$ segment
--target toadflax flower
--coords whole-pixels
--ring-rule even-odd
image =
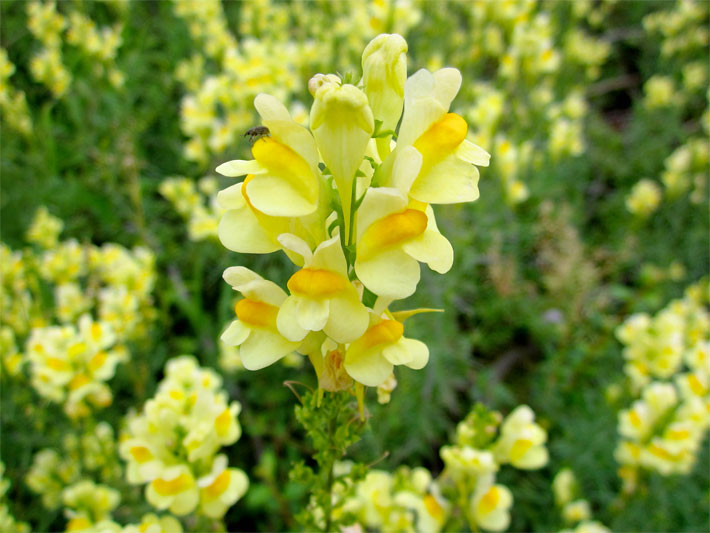
[[[406,41],[397,34],[383,34],[372,40],[362,54],[363,75],[358,84],[336,74],[315,74],[307,84],[314,101],[310,111],[310,130],[296,123],[283,105],[270,95],[259,94],[254,101],[268,135],[257,139],[252,148],[253,160],[235,160],[220,165],[216,171],[227,176],[247,176],[244,180],[220,192],[217,200],[225,211],[218,228],[219,238],[228,249],[245,253],[269,253],[282,250],[298,268],[283,288],[243,267],[229,267],[223,278],[245,297],[234,306],[237,317],[221,336],[227,346],[238,346],[245,369],[262,369],[292,352],[305,354],[312,363],[322,389],[333,391],[354,388],[360,402],[364,387],[396,383],[395,365],[419,369],[427,364],[430,354],[424,342],[404,337],[404,317],[387,310],[390,303],[414,294],[420,278],[420,262],[443,274],[453,265],[453,247],[437,228],[433,205],[473,201],[478,198],[478,166],[488,166],[490,155],[467,139],[467,121],[449,109],[462,83],[461,73],[452,67],[430,72],[422,69],[407,79]]]
[[[348,278],[347,265],[338,236],[322,242],[312,254],[306,243],[293,235],[284,234],[279,237],[285,247],[302,256],[304,260],[304,267],[290,277],[287,285],[291,294],[282,304],[277,317],[277,327],[282,335],[292,341],[301,341],[309,331],[322,331],[337,343],[352,342],[365,332],[368,326],[369,315],[367,310],[360,300],[359,294]]]
[[[296,349],[300,343],[292,341],[283,336],[277,328],[277,318],[280,306],[288,299],[286,293],[274,283],[263,279],[259,275],[244,267],[229,267],[224,274],[224,279],[236,290],[246,297],[235,304],[236,319],[221,336],[222,340],[229,345],[240,346],[240,356],[245,369],[257,370],[268,366]]]

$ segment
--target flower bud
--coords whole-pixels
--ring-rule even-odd
[[[394,130],[401,115],[404,99],[404,86],[406,79],[407,67],[406,60],[407,44],[403,37],[397,34],[381,34],[372,40],[365,49],[362,57],[363,83],[367,97],[375,119],[382,121],[382,130]]]
[[[318,75],[309,81],[309,90],[315,89],[315,97],[310,116],[311,127],[323,160],[334,176],[340,197],[346,224],[349,219],[353,180],[356,172],[362,161],[369,141],[374,130],[374,119],[365,93],[351,84],[340,85],[331,78],[339,79],[332,75]]]

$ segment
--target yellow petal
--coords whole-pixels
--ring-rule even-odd
[[[301,327],[310,331],[321,331],[327,322],[329,311],[329,300],[320,300],[307,297],[302,297],[297,299],[298,322]]]
[[[324,332],[336,342],[345,344],[353,341],[361,336],[367,330],[369,323],[369,313],[364,305],[360,301],[356,292],[352,290],[331,299],[330,304],[329,318],[324,328]]]
[[[357,256],[364,261],[369,259],[374,255],[393,246],[402,245],[420,236],[425,232],[428,222],[426,214],[416,209],[407,209],[401,212],[393,213],[376,221],[367,228],[361,237],[357,247]]]
[[[277,326],[279,333],[289,340],[294,342],[303,340],[309,331],[300,325],[298,319],[298,298],[291,296],[281,306],[277,318]]]
[[[219,165],[215,170],[220,174],[229,177],[237,177],[248,174],[260,174],[266,172],[265,167],[255,160],[233,160]]]
[[[392,374],[393,365],[384,358],[378,350],[373,349],[362,351],[347,351],[344,365],[347,372],[353,379],[367,386],[376,387],[383,383]]]
[[[420,270],[419,263],[403,251],[395,248],[380,253],[367,260],[361,260],[358,256],[355,263],[355,271],[358,277],[368,289],[379,296],[394,299],[406,298],[415,292],[417,284],[420,278]]]
[[[403,245],[403,250],[412,257],[418,261],[426,263],[433,270],[442,274],[448,272],[453,264],[454,252],[452,247],[448,240],[442,235],[435,231],[427,230],[421,235]]]
[[[278,175],[269,174],[260,176],[248,184],[246,189],[253,206],[264,214],[275,217],[298,217],[307,215],[314,212],[317,207],[317,194],[305,195],[304,190],[299,184]]]
[[[347,265],[340,242],[339,236],[334,237],[321,243],[314,252],[311,266],[314,268],[329,270],[347,277]]]
[[[332,296],[347,289],[351,286],[349,280],[342,275],[328,270],[313,268],[302,268],[290,278],[287,285],[292,294],[298,294],[309,298],[318,299]]]
[[[235,307],[235,311],[239,321],[247,325],[251,328],[264,328],[275,329],[276,325],[276,319],[279,309],[275,306],[259,301],[252,300],[248,298],[244,298],[238,302]]]
[[[452,154],[432,167],[425,173],[420,173],[411,188],[409,194],[412,198],[425,203],[446,204],[475,201],[479,196],[478,184],[479,172],[475,166],[460,159]]]
[[[248,253],[263,254],[278,251],[280,247],[270,234],[266,231],[250,208],[245,204],[241,208],[228,210],[222,217],[218,225],[218,237],[223,245],[230,250],[242,253]]]
[[[220,338],[224,343],[230,346],[238,346],[243,343],[249,335],[251,330],[239,321],[235,319],[222,334]]]
[[[364,232],[375,222],[393,213],[399,212],[405,209],[407,205],[407,198],[402,192],[394,188],[386,188],[374,188],[368,189],[360,207],[357,212],[357,240],[360,241]]]
[[[464,161],[479,166],[488,167],[491,155],[479,146],[465,139],[455,152],[457,156]]]
[[[258,370],[267,367],[293,351],[298,347],[299,342],[292,342],[280,335],[278,332],[267,329],[255,329],[240,347],[240,357],[245,368],[249,370]]]

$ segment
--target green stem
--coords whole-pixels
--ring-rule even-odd
[[[327,499],[325,507],[325,526],[324,530],[326,533],[330,531],[332,520],[332,492],[334,481],[334,464],[335,460],[334,457],[329,460],[328,467],[328,474],[326,487],[327,489]],[[336,445],[334,437],[336,429],[338,416],[340,412],[340,406],[338,406],[338,410],[329,422],[328,437],[328,442],[331,447],[335,447]]]
[[[349,215],[350,220],[348,242],[348,248],[353,244],[354,226],[355,209],[354,208],[356,201],[357,180],[357,176],[355,176],[352,183],[351,192],[350,212]]]

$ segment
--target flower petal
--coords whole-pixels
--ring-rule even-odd
[[[456,155],[462,160],[475,165],[479,166],[488,167],[491,155],[479,146],[465,139],[462,144],[457,148]]]
[[[237,177],[249,174],[262,174],[266,172],[266,170],[257,160],[231,160],[233,161],[226,162],[220,165],[215,169],[218,173],[228,177]]]
[[[361,351],[347,350],[344,365],[348,374],[357,381],[367,386],[377,387],[384,382],[392,373],[393,365],[383,357],[379,350],[375,349]]]
[[[225,209],[238,209],[247,204],[242,194],[242,190],[243,182],[240,182],[225,189],[219,192],[217,196],[217,202],[219,206]]]
[[[451,103],[459,91],[462,81],[461,73],[457,68],[443,68],[433,73],[434,83],[434,96],[447,111],[450,107]]]
[[[264,93],[255,96],[254,106],[262,118],[264,125],[269,128],[273,137],[280,142],[291,147],[297,153],[316,171],[318,160],[318,153],[314,138],[308,130],[293,120],[285,106],[277,98]]]
[[[405,209],[407,204],[407,199],[397,188],[372,188],[368,190],[357,212],[357,237],[359,241],[363,234],[372,223],[391,214]]]
[[[281,336],[278,332],[266,329],[254,329],[244,342],[240,347],[240,357],[245,368],[249,370],[258,370],[266,367],[272,364],[294,350],[298,347],[298,342],[292,342]]]
[[[300,297],[297,301],[297,319],[298,323],[301,327],[310,331],[318,331],[322,330],[328,320],[329,310],[329,300],[320,300],[304,297]]]
[[[412,186],[409,195],[416,200],[427,203],[444,204],[457,203],[475,201],[479,196],[478,184],[479,176],[478,169],[473,165],[460,159],[455,155],[450,155],[432,167],[428,172],[418,177]]]
[[[331,338],[339,343],[348,343],[355,340],[364,334],[368,327],[369,323],[369,313],[364,305],[360,301],[357,293],[354,291],[335,297],[330,300],[330,308],[328,320],[324,328],[324,332]]]
[[[284,233],[278,236],[278,241],[283,247],[283,248],[301,256],[303,258],[304,264],[310,264],[313,254],[308,244],[301,238],[293,234],[288,233]]]
[[[234,266],[226,269],[223,274],[223,279],[236,290],[241,292],[241,288],[247,284],[259,280],[264,280],[261,276],[255,272],[243,266]]]
[[[317,209],[317,201],[311,201],[289,180],[273,175],[263,175],[247,183],[247,194],[255,208],[267,215],[281,217],[296,217],[308,215]]]
[[[328,270],[342,275],[347,278],[347,264],[340,242],[339,236],[334,237],[321,243],[316,249],[313,254],[312,268],[316,268]]]
[[[289,296],[281,306],[277,318],[277,327],[280,333],[286,338],[291,341],[302,341],[308,333],[308,330],[299,325],[298,318],[298,300],[301,298],[297,296]]]
[[[411,360],[407,363],[403,363],[410,368],[417,370],[423,368],[428,363],[429,357],[429,350],[426,344],[418,340],[406,338],[403,337],[399,342],[399,344],[403,345],[411,355]]]
[[[415,292],[417,284],[420,278],[420,270],[419,263],[402,250],[395,248],[377,254],[365,261],[355,261],[355,271],[358,277],[369,290],[378,295],[394,299],[406,298]]]
[[[231,209],[225,212],[218,225],[218,236],[222,244],[228,249],[241,253],[248,253],[263,254],[278,251],[280,247],[263,227],[250,208],[245,204],[237,209]]]
[[[420,171],[422,163],[422,154],[412,146],[408,146],[398,153],[394,162],[392,174],[392,185],[397,188],[406,195],[409,191],[413,183]]]
[[[251,329],[244,325],[238,320],[234,320],[222,334],[220,338],[224,343],[230,346],[239,346],[245,341],[251,332]]]
[[[418,261],[427,263],[430,268],[435,271],[442,274],[448,272],[453,264],[454,252],[452,247],[448,240],[442,235],[436,231],[430,230],[426,230],[424,233],[408,242],[403,245],[403,250],[412,257]]]

